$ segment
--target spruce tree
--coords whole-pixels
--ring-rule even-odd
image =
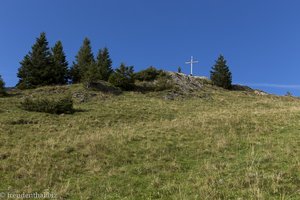
[[[33,64],[32,66],[31,60],[29,55],[28,53],[20,63],[21,67],[18,70],[17,76],[19,79],[19,83],[18,81],[17,87],[20,89],[25,89],[34,88],[34,78],[32,73],[33,69]]]
[[[115,71],[109,78],[109,82],[114,85],[114,86],[119,87],[125,90],[130,90],[134,88],[134,73],[133,66],[126,66],[126,65],[122,63],[119,68],[115,70]]]
[[[97,67],[99,68],[99,72],[100,80],[108,81],[109,77],[112,73],[113,72],[112,65],[112,61],[109,54],[108,48],[104,47],[106,48],[99,50],[99,52],[97,58]]]
[[[32,46],[32,50],[29,54],[25,56],[23,61],[20,62],[21,65],[18,72],[18,76],[20,79],[18,85],[25,89],[34,87],[39,86],[55,84],[55,75],[53,67],[52,56],[48,46],[48,43],[45,32],[41,33],[39,38],[36,39],[36,43]]]
[[[232,86],[232,75],[226,63],[228,63],[222,55],[220,55],[215,64],[210,72],[210,77],[213,84],[217,86],[222,87],[226,89],[230,89]]]
[[[6,94],[5,87],[5,83],[2,78],[0,74],[0,96],[4,96]]]
[[[92,52],[91,43],[89,39],[87,38],[85,38],[81,47],[77,55],[76,56],[76,61],[74,62],[72,67],[70,71],[70,75],[73,83],[76,83],[81,82],[84,80],[85,74],[94,63],[94,57]]]
[[[32,74],[34,78],[33,82],[35,86],[39,86],[55,84],[55,76],[53,68],[52,57],[50,50],[48,46],[48,42],[46,36],[45,32],[41,33],[39,38],[37,38],[36,42],[32,47],[32,51],[30,54],[31,61],[33,68]]]
[[[55,83],[58,84],[63,85],[61,84],[66,84],[68,80],[68,62],[66,61],[66,57],[64,52],[62,42],[60,41],[58,41],[52,49],[52,54],[53,68],[55,76],[54,75],[55,81]]]

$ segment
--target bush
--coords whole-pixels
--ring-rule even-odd
[[[118,87],[124,90],[130,90],[134,89],[134,79],[133,66],[125,66],[125,64],[121,64],[121,66],[117,69],[116,69],[115,73],[111,74],[109,78],[109,84],[110,82],[113,86]]]
[[[60,114],[64,113],[66,114],[70,114],[74,113],[73,104],[72,98],[69,96],[58,99],[40,98],[36,99],[28,98],[24,98],[26,99],[22,102],[21,103],[21,108],[28,111],[41,112],[55,114]]]
[[[153,68],[152,66],[148,68],[139,72],[135,73],[135,75],[134,75],[136,80],[143,81],[151,81],[155,80],[159,77],[161,76],[165,76],[165,72],[162,71],[164,70],[157,70],[154,66]]]
[[[5,83],[2,78],[0,74],[0,96],[5,96],[6,94],[5,87]]]

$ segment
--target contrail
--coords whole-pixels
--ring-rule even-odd
[[[245,84],[243,83],[240,85],[245,85],[255,87],[264,87],[275,88],[290,89],[300,89],[300,85],[296,85],[292,84],[293,85],[282,84],[278,84],[262,83],[249,83]]]

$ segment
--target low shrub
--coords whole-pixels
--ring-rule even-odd
[[[72,98],[69,96],[57,99],[43,98],[36,98],[38,99],[32,98],[25,98],[21,103],[20,107],[24,110],[37,112],[41,112],[53,114],[70,114],[74,113],[73,104]]]
[[[161,76],[156,80],[155,87],[155,91],[160,91],[172,89],[174,85],[171,79],[167,76]]]
[[[153,81],[136,81],[135,84],[135,90],[137,91],[144,92],[161,91],[172,89],[174,88],[174,83],[171,77],[166,74],[162,75],[160,75]]]
[[[151,81],[155,80],[160,77],[166,75],[164,71],[162,70],[157,70],[154,66],[153,68],[152,66],[148,68],[139,72],[135,73],[134,77],[135,77],[136,80],[143,81]]]

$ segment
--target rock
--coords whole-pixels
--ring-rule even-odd
[[[258,90],[254,90],[254,94],[261,96],[264,96],[269,95],[269,94],[263,91]]]
[[[72,97],[75,99],[76,99],[81,103],[88,101],[87,100],[87,95],[81,92],[75,92],[77,93],[73,93]]]
[[[170,72],[168,72],[168,74],[171,78],[174,83],[175,86],[183,92],[186,93],[188,93],[202,89],[203,85],[203,80],[208,80],[206,77],[190,76],[180,73]]]

